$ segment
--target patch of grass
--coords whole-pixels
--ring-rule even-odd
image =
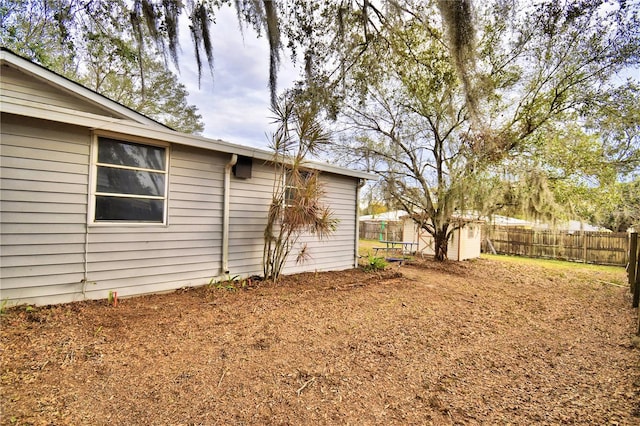
[[[381,243],[377,240],[370,240],[360,239],[359,242],[359,255],[365,257],[370,256],[373,252],[373,248],[381,246]]]
[[[618,273],[625,270],[620,266],[597,265],[574,262],[571,262],[559,260],[531,258],[515,256],[499,255],[495,255],[483,253],[480,258],[502,261],[524,265],[538,266],[546,268],[559,270],[563,269],[574,270],[578,270],[578,269],[612,273]]]
[[[209,288],[214,288],[218,290],[224,289],[230,291],[235,291],[241,289],[247,290],[251,281],[247,279],[240,279],[240,275],[230,276],[232,275],[227,275],[227,279],[219,281],[215,281],[215,278],[211,278],[211,279],[208,285]]]

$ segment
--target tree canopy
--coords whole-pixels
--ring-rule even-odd
[[[90,88],[110,98],[177,130],[192,133],[201,133],[204,126],[196,107],[187,103],[188,93],[175,74],[168,69],[163,61],[152,52],[138,48],[136,40],[129,33],[131,26],[127,18],[129,13],[128,3],[123,1],[93,2],[27,0],[8,3],[3,6],[1,32],[3,45],[17,53]],[[152,39],[148,33],[139,34],[148,42]]]
[[[629,67],[638,65],[640,47],[636,12],[598,2],[576,4],[541,3],[531,6],[498,2],[477,6],[473,20],[477,27],[474,65],[466,76],[459,73],[459,60],[447,39],[447,33],[435,12],[436,5],[423,5],[421,12],[399,13],[386,21],[372,48],[360,55],[360,64],[353,66],[340,107],[347,150],[355,161],[379,174],[386,182],[385,190],[436,240],[436,258],[446,257],[446,241],[466,216],[501,212],[551,219],[578,215],[584,218],[594,215],[603,192],[613,196],[615,186],[638,169],[638,140],[633,104],[622,114],[618,108],[626,100],[632,104],[639,91],[633,82],[617,86],[612,78]]]

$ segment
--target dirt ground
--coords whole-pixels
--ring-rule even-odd
[[[76,303],[35,309],[15,308],[2,316],[0,337],[2,424],[72,425],[247,424],[433,424],[437,425],[514,424],[565,424],[640,425],[640,351],[631,345],[635,315],[627,288],[621,287],[625,274],[583,269],[548,268],[484,259],[471,262],[438,264],[426,260],[375,274],[358,270],[287,277],[281,284],[254,283],[240,290],[209,287],[121,300],[116,308],[105,301]]]

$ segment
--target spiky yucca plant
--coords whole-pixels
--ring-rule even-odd
[[[265,279],[277,281],[291,252],[296,246],[301,236],[310,233],[321,239],[328,237],[336,228],[337,222],[332,212],[322,201],[324,193],[317,171],[303,168],[306,156],[315,154],[319,149],[329,143],[329,135],[322,127],[317,117],[317,110],[311,106],[290,101],[285,99],[276,104],[273,110],[279,127],[272,138],[275,174],[272,199],[264,234],[263,269]],[[306,244],[301,244],[296,258],[296,262],[302,262],[309,257]]]

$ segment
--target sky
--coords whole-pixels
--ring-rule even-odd
[[[240,30],[235,10],[230,7],[224,7],[216,14],[216,24],[212,25],[212,33],[214,57],[214,73],[212,78],[207,65],[204,65],[201,83],[199,88],[197,67],[192,43],[185,16],[181,24],[179,36],[182,53],[179,57],[180,68],[178,77],[189,93],[188,102],[197,106],[205,125],[203,136],[214,139],[221,139],[228,142],[267,149],[269,142],[267,135],[275,130],[275,126],[271,124],[270,95],[268,86],[269,66],[269,53],[268,42],[265,37],[258,38],[252,28],[244,28],[244,39]],[[282,64],[278,77],[278,92],[287,87],[291,86],[297,74],[289,62]]]
[[[268,85],[269,55],[268,42],[265,37],[258,38],[252,28],[245,28],[241,33],[235,10],[229,6],[223,6],[216,14],[216,23],[211,26],[214,52],[214,73],[213,78],[204,64],[201,83],[199,88],[196,62],[186,16],[182,16],[180,31],[180,45],[182,52],[179,57],[180,69],[178,77],[189,93],[188,102],[197,106],[205,125],[203,136],[214,139],[220,139],[233,143],[268,149],[268,135],[276,129],[269,109],[270,97]],[[281,56],[283,63],[278,74],[278,93],[292,85],[298,74],[287,58],[286,50]],[[635,74],[637,70],[630,70],[629,75],[620,76],[620,83]]]

